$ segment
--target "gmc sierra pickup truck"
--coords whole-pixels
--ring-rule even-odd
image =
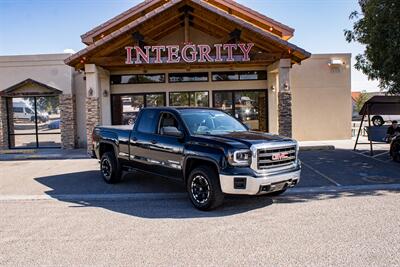
[[[301,166],[298,156],[298,144],[294,140],[266,133],[251,131],[243,124],[235,118],[220,110],[204,108],[181,108],[163,107],[161,108],[145,108],[140,111],[134,125],[120,126],[100,126],[95,128],[93,132],[93,148],[95,157],[100,159],[100,169],[104,180],[108,183],[120,182],[123,171],[140,171],[178,180],[183,182],[193,205],[200,210],[211,210],[222,204],[225,194],[233,194],[256,195],[261,194],[278,195],[299,183]]]

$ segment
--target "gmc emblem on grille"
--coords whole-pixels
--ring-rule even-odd
[[[283,152],[281,153],[276,153],[272,155],[272,160],[281,160],[289,158],[288,153]]]

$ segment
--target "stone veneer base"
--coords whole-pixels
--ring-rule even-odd
[[[68,94],[61,94],[60,97],[60,119],[61,141],[61,147],[64,149],[72,149],[76,148],[77,133],[76,132],[76,109],[75,96]]]
[[[288,137],[292,137],[292,96],[291,92],[279,92],[278,95],[278,117],[279,135]]]
[[[87,145],[87,150],[89,154],[91,153],[92,149],[92,134],[94,127],[98,125],[100,122],[100,111],[99,98],[97,97],[87,97],[86,100],[86,125]]]

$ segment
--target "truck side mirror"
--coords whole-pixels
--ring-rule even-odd
[[[160,132],[161,132],[162,135],[172,136],[180,138],[184,136],[182,131],[181,131],[175,127],[171,126],[166,126],[168,127],[162,127]]]

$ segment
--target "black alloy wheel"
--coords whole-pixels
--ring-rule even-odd
[[[203,204],[209,200],[210,196],[210,190],[211,192],[210,186],[207,180],[203,175],[199,174],[193,178],[191,185],[191,190],[193,197],[198,203]]]
[[[200,166],[191,171],[186,182],[187,190],[190,199],[192,203],[196,208],[200,210],[207,211],[214,209],[222,204],[224,199],[224,195],[222,191],[220,186],[219,177],[217,171],[213,168],[209,166]]]
[[[120,181],[122,177],[122,171],[118,161],[115,156],[113,152],[105,152],[102,156],[100,162],[100,168],[102,175],[103,179],[108,183],[116,183]]]

